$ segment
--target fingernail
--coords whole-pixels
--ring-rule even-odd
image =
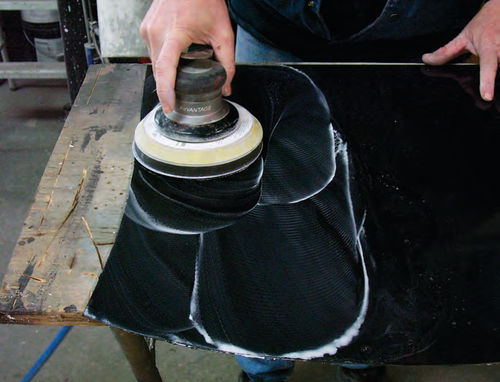
[[[231,89],[229,85],[225,85],[222,89],[222,92],[223,96],[229,96],[231,93]]]
[[[162,106],[162,108],[165,114],[167,114],[173,111],[173,109],[170,105],[170,104],[163,103]]]
[[[484,92],[483,99],[485,99],[487,101],[491,101],[493,100],[493,96],[490,92],[486,92],[485,94]]]
[[[165,113],[169,113],[172,112],[175,104],[175,94],[172,88],[167,90],[166,99],[166,105],[164,105],[164,111]]]

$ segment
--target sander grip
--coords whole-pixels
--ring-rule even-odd
[[[175,92],[178,94],[198,95],[220,91],[226,80],[226,73],[222,65],[216,61],[209,59],[185,59],[181,58],[177,73],[175,88]]]

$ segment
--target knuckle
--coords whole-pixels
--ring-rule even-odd
[[[493,42],[496,38],[496,32],[490,29],[485,29],[485,31],[484,29],[480,35],[480,38],[485,40]]]
[[[443,46],[439,49],[440,54],[441,53],[446,54],[450,49],[449,45],[445,45]]]
[[[234,34],[231,29],[227,29],[229,30],[218,31],[214,33],[211,39],[212,45],[218,50],[226,48],[233,45],[234,41]]]
[[[234,64],[230,64],[225,67],[226,73],[228,77],[232,77],[235,73],[235,66]]]
[[[225,31],[221,36],[221,41],[225,44],[232,44],[234,40],[234,33],[231,31]]]
[[[146,25],[145,27],[144,23],[141,23],[139,30],[140,35],[144,38],[146,37]]]
[[[183,49],[184,48],[182,43],[178,37],[174,35],[174,36],[167,37],[167,39],[165,41],[166,46],[167,46],[169,51],[172,52],[181,52]]]
[[[157,36],[160,32],[161,30],[156,24],[152,23],[148,23],[145,28],[146,28],[146,34],[149,36]]]

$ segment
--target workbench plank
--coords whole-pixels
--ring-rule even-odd
[[[122,218],[133,168],[133,156],[131,150],[134,130],[139,120],[146,65],[118,65],[109,64],[91,66],[50,158],[38,188],[35,200],[28,214],[0,290],[0,323],[72,325],[97,325],[82,315],[102,270],[113,244]]]

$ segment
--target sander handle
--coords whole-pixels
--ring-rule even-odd
[[[220,91],[226,80],[226,73],[222,65],[218,62],[212,59],[213,51],[210,47],[193,44],[187,51],[182,53],[178,67],[175,88],[176,93],[182,95],[198,95]]]

